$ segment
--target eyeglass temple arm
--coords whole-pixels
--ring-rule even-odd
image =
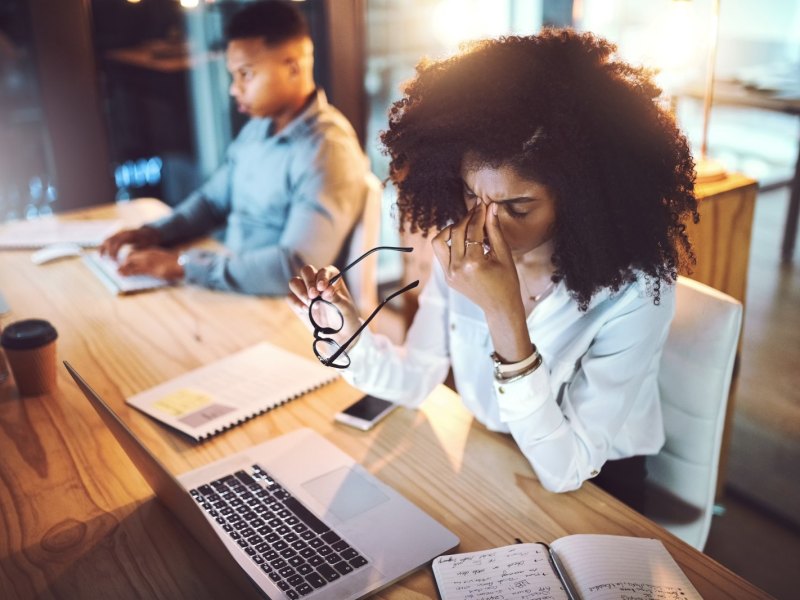
[[[373,319],[385,304],[389,302],[394,298],[417,287],[420,282],[416,280],[403,288],[391,294],[375,308],[371,314],[351,336],[343,345],[339,347],[336,351],[328,360],[329,363],[333,363],[341,354],[351,344],[353,340],[357,338]]]
[[[330,280],[329,284],[334,284],[344,273],[374,252],[381,250],[391,250],[403,252],[412,252],[414,248],[410,247],[378,246],[368,251],[351,263],[346,266],[335,276]]]

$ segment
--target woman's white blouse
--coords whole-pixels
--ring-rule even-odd
[[[613,294],[607,289],[595,295],[587,312],[581,312],[561,281],[527,318],[528,331],[544,360],[541,368],[515,382],[500,384],[494,380],[491,337],[481,308],[447,286],[440,265],[434,261],[431,277],[420,296],[419,308],[403,347],[394,346],[386,337],[365,331],[350,354],[351,366],[343,372],[347,381],[364,392],[411,407],[418,406],[444,378],[452,365],[456,387],[466,407],[490,430],[510,432],[545,487],[553,492],[577,489],[585,480],[597,475],[606,460],[657,453],[665,442],[657,381],[660,356],[674,312],[674,287],[662,284],[659,306],[647,294],[644,276]]]

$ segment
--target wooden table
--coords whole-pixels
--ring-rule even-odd
[[[400,409],[372,431],[364,433],[333,423],[333,415],[360,395],[340,380],[197,446],[124,404],[123,398],[264,339],[310,357],[310,337],[281,299],[260,299],[185,287],[116,298],[76,259],[38,267],[29,260],[30,252],[0,252],[0,282],[13,310],[2,322],[32,317],[48,318],[59,331],[58,358],[69,360],[173,472],[180,473],[304,425],[313,428],[459,535],[463,552],[512,543],[515,538],[548,541],[569,533],[594,532],[660,537],[704,597],[765,598],[764,593],[588,483],[577,492],[557,495],[544,490],[510,436],[489,432],[473,420],[456,395],[440,385],[419,411]],[[233,584],[160,503],[63,369],[56,394],[21,399],[9,383],[0,388],[0,598],[223,598],[237,594]],[[431,569],[424,567],[378,595],[384,599],[412,599],[436,597]],[[121,208],[128,219],[152,218],[164,209],[151,200],[96,209],[83,214],[106,218]]]

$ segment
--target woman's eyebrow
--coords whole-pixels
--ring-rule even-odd
[[[515,203],[527,203],[534,202],[538,200],[538,198],[530,196],[520,196],[522,197],[517,197],[500,200],[495,200],[491,201],[498,204]],[[470,194],[475,195],[474,191],[470,187],[466,182],[467,181],[461,180],[464,187]]]
[[[526,196],[518,197],[501,200],[492,201],[498,204],[515,203],[527,203],[534,202],[538,200],[538,198]]]

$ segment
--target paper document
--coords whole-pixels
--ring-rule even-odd
[[[0,249],[34,249],[57,243],[74,243],[84,247],[96,247],[106,238],[120,229],[121,223],[116,220],[64,220],[54,217],[41,217],[34,219],[8,222],[0,225]]]

